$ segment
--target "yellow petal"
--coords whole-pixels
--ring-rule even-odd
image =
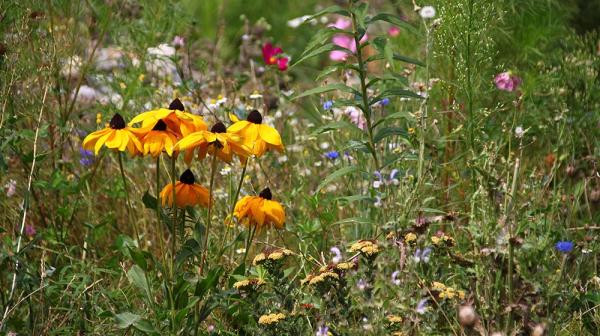
[[[282,145],[281,137],[280,137],[279,133],[275,129],[270,126],[266,125],[260,125],[259,136],[266,142],[273,145],[278,146]]]

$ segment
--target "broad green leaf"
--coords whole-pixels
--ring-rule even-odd
[[[157,330],[149,320],[145,319],[141,319],[139,320],[134,322],[133,324],[134,328],[140,331],[147,333],[151,335],[160,335],[159,331]]]
[[[408,133],[403,129],[395,127],[387,127],[380,129],[375,135],[373,139],[373,140],[376,144],[377,143],[386,138],[390,136],[399,135],[403,136],[404,138],[408,137]]]
[[[319,193],[321,189],[336,179],[349,174],[359,171],[359,168],[356,166],[346,166],[348,167],[343,167],[337,170],[326,177],[323,180],[319,185],[315,191],[315,193]]]
[[[205,296],[207,292],[214,288],[218,283],[218,281],[222,274],[224,270],[222,267],[218,266],[209,271],[205,278],[198,282],[195,291],[195,296],[201,299]]]
[[[370,148],[367,142],[364,141],[350,140],[344,150],[356,150],[364,153],[368,153],[370,152]]]
[[[381,13],[366,19],[366,23],[369,24],[373,23],[377,21],[384,21],[400,27],[404,28],[412,33],[417,33],[417,30],[411,25],[398,16],[393,14],[387,13]]]
[[[116,323],[119,328],[124,329],[129,327],[136,322],[142,318],[138,315],[134,314],[130,312],[126,312],[118,314],[115,317]]]
[[[352,55],[352,51],[350,50],[334,44],[332,43],[328,43],[311,51],[306,54],[293,64],[289,67],[291,68],[305,61],[310,58],[314,57],[323,53],[330,52],[336,50],[344,51]]]
[[[131,283],[143,291],[149,299],[151,296],[150,288],[147,281],[145,273],[139,265],[133,265],[131,269],[127,273],[127,277]]]
[[[290,99],[294,100],[311,95],[323,93],[336,90],[352,94],[359,94],[358,91],[350,87],[340,83],[333,83],[335,84],[330,84],[305,91],[300,94],[295,96]]]
[[[148,192],[150,191],[146,191],[143,196],[142,199],[142,201],[146,208],[155,210],[157,206],[157,198],[153,196]]]

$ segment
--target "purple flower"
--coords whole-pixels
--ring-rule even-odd
[[[177,49],[182,47],[185,45],[185,41],[184,37],[176,35],[173,39],[172,42],[173,47],[177,48]]]
[[[321,325],[317,331],[316,334],[316,336],[328,336],[329,332],[327,331],[329,330],[327,326],[323,325]]]
[[[570,241],[560,241],[555,244],[555,246],[556,250],[562,253],[569,253],[573,250],[574,246],[574,243]]]
[[[333,160],[334,160],[340,157],[338,156],[340,155],[338,151],[330,151],[326,153],[325,154],[325,155],[328,159]]]
[[[357,283],[357,285],[358,289],[362,291],[366,289],[368,287],[368,283],[363,279],[361,277]]]
[[[332,259],[332,262],[336,264],[342,261],[342,255],[340,249],[337,247],[335,246],[330,248],[330,252],[335,255],[334,256]]]
[[[325,110],[329,110],[333,107],[334,103],[334,101],[332,100],[328,100],[323,103],[323,109]]]
[[[24,231],[26,236],[31,237],[35,236],[36,232],[36,230],[34,226],[30,224],[26,224],[28,225],[25,225],[25,229]]]
[[[392,283],[395,285],[400,285],[401,282],[399,278],[400,272],[401,271],[397,270],[393,272],[391,277],[392,279]]]
[[[385,106],[389,105],[390,101],[389,98],[383,98],[380,102],[379,100],[379,105],[384,106]]]
[[[16,180],[12,179],[10,179],[4,186],[6,194],[7,197],[11,197],[15,195],[16,193],[16,188],[17,184]]]
[[[431,247],[427,247],[422,250],[421,249],[417,249],[414,254],[413,258],[417,263],[422,262],[426,263],[430,260],[430,256],[432,251]]]
[[[85,167],[89,166],[93,164],[95,159],[94,160],[94,155],[92,151],[84,149],[85,148],[80,148],[79,152],[80,152],[81,157],[80,161],[79,161],[81,165]]]
[[[390,174],[388,178],[384,178],[381,173],[380,171],[375,171],[374,174],[377,179],[373,182],[373,186],[374,188],[378,188],[382,186],[383,185],[397,185],[401,182],[395,177],[398,175],[398,169],[393,169]]]
[[[427,308],[427,303],[428,299],[423,299],[419,301],[415,310],[418,314],[423,314],[426,312]]]
[[[508,72],[503,72],[497,75],[494,80],[496,87],[500,90],[511,92],[515,91],[520,85],[522,81],[518,76],[514,75],[511,71],[506,71]]]

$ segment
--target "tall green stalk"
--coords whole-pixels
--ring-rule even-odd
[[[216,150],[215,148],[215,152],[213,155],[213,159],[211,165],[211,175],[209,189],[209,204],[207,212],[207,220],[205,236],[204,243],[204,251],[202,256],[202,260],[200,264],[200,268],[199,273],[202,274],[209,250],[209,238],[212,219],[212,209],[214,205],[213,202],[214,177],[215,179],[217,159]]]
[[[122,157],[123,153],[119,151],[117,154],[118,158],[119,166],[126,196],[127,210],[129,220],[133,226],[136,242],[137,240],[139,244],[140,235],[139,237],[139,231],[136,220],[132,216],[132,208],[131,206],[129,190],[125,175],[122,161]]]

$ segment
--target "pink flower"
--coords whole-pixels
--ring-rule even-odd
[[[333,36],[332,41],[335,45],[342,47],[349,50],[353,53],[356,53],[356,43],[353,37],[349,35],[343,34],[337,34]],[[348,58],[349,54],[347,51],[339,50],[335,50],[330,52],[330,59],[334,61],[344,61]],[[360,41],[360,43],[364,43],[368,38],[366,33]]]
[[[25,227],[25,235],[29,237],[31,237],[35,236],[36,232],[36,230],[34,226],[30,224],[27,224]]]
[[[289,58],[280,55],[284,52],[280,47],[275,47],[270,43],[268,42],[263,45],[262,50],[262,54],[265,64],[270,65],[276,65],[280,71],[285,71],[288,67]]]
[[[364,130],[366,129],[366,120],[362,114],[362,111],[357,108],[353,106],[348,106],[344,112],[349,118],[353,124],[355,124],[359,129]]]
[[[185,45],[185,41],[184,37],[178,35],[173,38],[172,42],[173,48],[174,46],[177,50]]]
[[[397,26],[393,26],[389,28],[387,32],[390,37],[395,37],[399,35],[400,34],[400,30]]]
[[[329,25],[329,27],[333,27],[341,30],[345,30],[351,27],[352,23],[351,20],[343,17],[339,17],[336,21],[335,23]]]
[[[497,75],[494,80],[496,87],[500,90],[511,92],[515,91],[520,85],[522,81],[518,76],[514,75],[511,71],[506,71],[508,72],[503,72]]]

